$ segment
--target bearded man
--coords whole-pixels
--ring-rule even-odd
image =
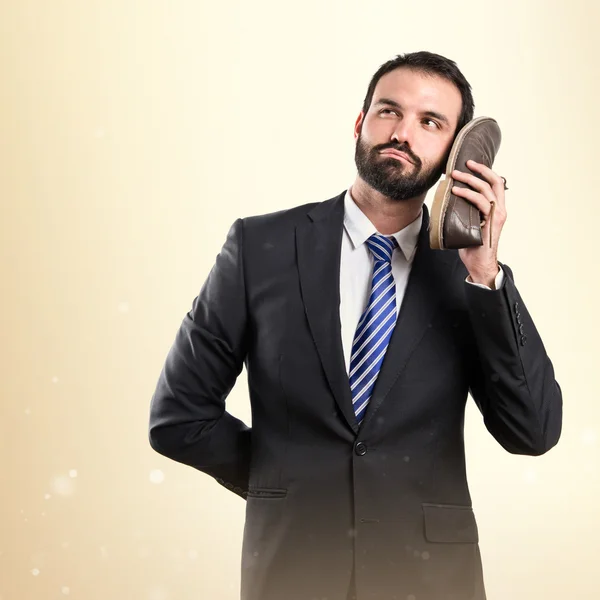
[[[355,126],[357,176],[352,186],[333,198],[234,222],[212,270],[181,325],[159,378],[150,411],[150,443],[157,452],[204,472],[247,502],[241,566],[241,599],[247,600],[485,600],[477,525],[467,483],[463,434],[464,412],[469,392],[481,411],[486,428],[509,453],[541,455],[558,443],[562,421],[562,395],[544,346],[515,284],[511,269],[497,260],[498,241],[506,217],[504,180],[484,163],[469,161],[465,170],[445,174],[460,183],[452,191],[476,207],[483,219],[482,238],[487,240],[494,206],[493,242],[456,249],[433,249],[429,243],[430,217],[424,201],[427,192],[441,177],[458,132],[474,118],[471,87],[453,61],[428,51],[401,55],[383,64],[373,77]],[[225,410],[225,400],[245,364],[253,418],[251,428]],[[204,519],[219,506],[202,506]]]

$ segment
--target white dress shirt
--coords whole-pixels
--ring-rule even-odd
[[[365,242],[372,235],[378,232],[374,225],[355,203],[349,189],[345,195],[344,228],[341,251],[340,278],[340,313],[342,342],[346,368],[348,373],[352,346],[357,324],[366,307],[370,295],[374,261],[373,256]],[[416,249],[418,237],[422,224],[423,210],[415,220],[401,230],[387,237],[395,237],[399,247],[392,254],[391,266],[396,288],[396,317],[403,299]],[[502,286],[503,272],[501,267],[495,281],[496,290]],[[474,285],[490,290],[486,285],[465,281],[470,285]]]

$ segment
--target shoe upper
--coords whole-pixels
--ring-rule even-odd
[[[485,181],[484,177],[468,168],[466,164],[468,160],[473,160],[491,168],[501,143],[501,131],[496,121],[489,117],[478,117],[465,125],[457,136],[451,151],[446,170],[447,178],[454,169],[474,175]],[[450,193],[443,221],[443,240],[445,249],[459,248],[482,245],[481,224],[481,215],[477,207],[461,197]],[[472,189],[469,185],[454,179],[451,184],[458,187]]]

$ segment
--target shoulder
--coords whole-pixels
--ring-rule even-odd
[[[304,222],[311,212],[318,214],[326,211],[337,203],[342,202],[346,191],[326,200],[311,202],[272,212],[256,215],[247,216],[241,219],[245,228],[253,229],[262,227],[294,225],[301,222]]]
[[[311,220],[318,219],[333,210],[342,208],[345,192],[323,201],[312,202],[268,213],[247,216],[237,220],[243,232],[244,239],[248,241],[282,236],[285,237],[293,233],[297,225],[303,224]]]

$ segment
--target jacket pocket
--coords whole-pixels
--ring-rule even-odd
[[[430,542],[445,543],[475,543],[479,541],[477,524],[472,507],[467,506],[443,504],[423,503],[425,538]]]
[[[250,487],[247,494],[248,497],[271,498],[281,498],[287,496],[287,490],[280,488],[266,488]]]

